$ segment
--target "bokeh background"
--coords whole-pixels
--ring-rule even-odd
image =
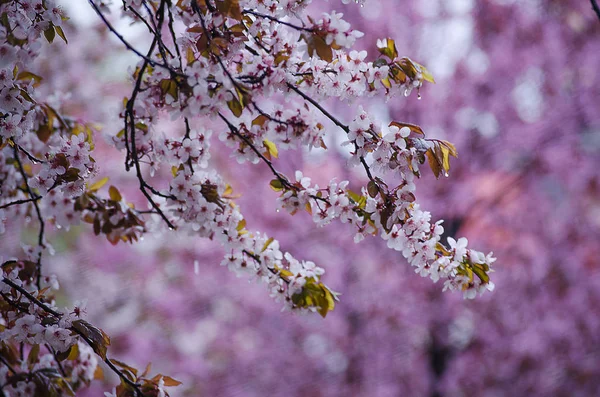
[[[87,299],[88,319],[112,336],[111,355],[141,368],[151,361],[154,370],[184,382],[172,396],[525,396],[596,396],[600,389],[600,22],[586,0],[367,0],[364,7],[332,1],[316,6],[341,11],[365,36],[358,44],[374,55],[376,38],[395,38],[400,53],[426,65],[438,82],[421,90],[422,98],[369,99],[360,103],[383,119],[419,123],[429,136],[450,140],[460,152],[448,178],[435,179],[427,170],[418,184],[418,197],[436,219],[444,219],[448,236],[466,236],[473,248],[496,253],[495,291],[470,302],[458,294],[441,292],[442,286],[414,274],[402,257],[375,237],[354,245],[351,230],[343,225],[316,228],[307,214],[289,215],[275,211],[276,194],[268,188],[269,170],[262,166],[238,166],[215,138],[212,162],[236,190],[249,230],[261,230],[280,239],[283,249],[326,268],[326,285],[342,294],[338,307],[324,319],[316,315],[300,316],[282,312],[261,287],[238,278],[219,265],[223,253],[217,244],[175,233],[150,233],[138,244],[114,246],[94,235],[87,225],[56,231],[51,240],[57,252],[48,265],[61,281],[60,304]],[[101,25],[86,2],[64,1],[64,8],[71,17],[68,46],[55,42],[35,68],[46,78],[41,88],[67,112],[101,125],[108,136],[120,130],[119,103],[128,92],[127,71],[135,59]],[[356,188],[365,183],[361,173],[347,167],[344,152],[335,148],[340,137],[332,132],[329,152],[285,152],[276,165],[288,173],[299,168],[318,182],[335,176],[350,180]],[[101,172],[132,201],[144,206],[132,177],[123,171],[123,154],[105,144],[99,133],[97,159]],[[144,30],[119,19],[115,12],[114,24],[141,48],[146,41]],[[80,395],[99,396],[119,382],[106,371],[106,379]],[[18,246],[19,234],[4,235],[0,247],[8,253]],[[341,119],[352,120],[352,106],[330,105]],[[182,128],[167,122],[156,129]]]

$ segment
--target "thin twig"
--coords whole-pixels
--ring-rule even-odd
[[[158,65],[157,63],[149,57],[144,55],[127,42],[124,38],[110,23],[106,18],[98,7],[93,0],[87,0],[93,8],[97,15],[101,18],[103,22],[107,27],[129,50],[133,52],[137,55],[142,58],[152,66]],[[159,65],[164,67],[164,65]]]
[[[262,153],[260,151],[252,141],[241,133],[238,128],[234,125],[228,120],[219,112],[219,117],[225,122],[233,135],[234,135],[244,142],[269,168],[274,175],[286,189],[294,190],[299,192],[300,188],[292,184],[289,181],[284,175],[275,169],[271,160],[270,160]],[[320,201],[325,203],[331,205],[326,198],[315,195],[310,195],[316,202]]]
[[[38,290],[41,289],[41,267],[42,249],[46,247],[43,242],[44,238],[45,223],[42,216],[37,200],[33,200],[33,202],[36,212],[38,220],[40,224],[40,228],[38,236],[38,241],[39,251],[36,266],[36,271],[37,275],[36,284]],[[37,197],[33,192],[29,186],[28,181],[28,177],[25,171],[22,163],[20,159],[18,149],[16,144],[13,148],[15,159],[18,165],[19,170],[23,178],[28,193],[31,198]]]
[[[64,378],[65,377],[66,379],[67,375],[61,362],[58,358],[56,352],[52,346],[48,344],[45,344],[46,347],[53,356],[55,360],[58,365],[60,371]]]
[[[252,141],[240,133],[237,127],[232,124],[229,120],[220,113],[219,112],[219,117],[225,122],[232,133],[250,147],[255,154],[269,167],[272,172],[278,179],[282,184],[288,188],[296,190],[296,188],[281,174],[275,169],[271,161],[264,156],[253,143]]]
[[[29,301],[33,303],[42,309],[46,312],[58,318],[61,318],[63,314],[56,311],[45,304],[35,297],[29,292],[9,279],[3,277],[2,282],[8,285],[19,292],[26,297]]]
[[[302,97],[305,100],[312,104],[316,108],[324,115],[328,118],[336,125],[343,130],[347,135],[350,131],[348,126],[344,124],[336,118],[323,107],[319,103],[296,87],[290,83],[286,83],[288,88],[292,90]],[[370,169],[364,157],[360,155],[359,159],[370,181],[376,182],[373,177],[371,173]]]
[[[144,1],[142,4],[150,16],[150,20],[155,30],[155,35],[158,39],[159,52],[161,53],[162,58],[166,61],[167,58],[166,53],[167,51],[172,58],[174,56],[166,46],[162,40],[162,20],[159,20],[159,27],[154,21],[154,16],[148,4]],[[161,17],[164,18],[164,16]]]
[[[134,114],[134,106],[137,96],[140,91],[143,78],[146,69],[150,63],[145,57],[144,61],[138,73],[135,85],[131,96],[128,100],[126,105],[125,126],[125,133],[127,136],[127,129],[130,128],[131,140],[131,158],[135,167],[137,177],[140,183],[140,190],[154,209],[161,217],[170,229],[175,229],[174,225],[166,216],[147,191],[146,189],[150,190],[155,195],[166,198],[173,198],[173,196],[169,196],[158,192],[145,181],[142,174],[138,156],[136,141],[136,130]],[[159,22],[158,27],[159,32],[162,25],[163,15],[165,2],[162,0],[158,12],[158,16]],[[155,36],[148,51],[148,58],[153,53],[155,48],[159,41],[158,36]]]
[[[151,54],[146,56],[136,49],[130,44],[124,38],[110,23],[102,13],[98,7],[93,0],[87,0],[90,4],[106,26],[126,47],[128,49],[143,59],[149,64],[154,67],[157,66],[161,67],[167,70],[172,73],[186,77],[186,76],[176,71],[166,63],[160,63],[150,58]]]
[[[276,271],[275,269],[270,268],[267,266],[265,266],[271,273],[277,276],[287,284],[289,284],[291,280],[289,280],[280,274],[282,273]],[[261,262],[259,255],[254,254],[247,250],[243,250],[243,252],[254,260],[260,265],[262,264],[262,260]]]
[[[314,30],[312,29],[301,26],[295,25],[288,22],[282,21],[272,16],[264,14],[249,10],[245,10],[241,12],[244,14],[249,14],[260,18],[267,19],[274,22],[287,26],[299,31],[304,31],[312,33],[314,33]]]
[[[15,205],[24,204],[29,202],[36,201],[42,198],[41,196],[34,196],[33,198],[25,199],[18,200],[1,205],[0,204],[0,209],[2,209]]]
[[[32,163],[44,163],[47,161],[40,159],[39,159],[30,153],[25,149],[21,146],[17,144],[17,143],[13,141],[13,142],[18,148],[21,151],[27,156]]]
[[[13,367],[6,361],[4,357],[0,355],[0,362],[7,366],[7,367],[12,373],[16,375],[17,373]]]

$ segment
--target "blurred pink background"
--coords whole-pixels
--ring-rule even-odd
[[[332,0],[317,7],[340,10],[365,36],[358,44],[374,56],[376,38],[392,37],[401,53],[427,66],[438,82],[421,90],[424,99],[398,97],[388,102],[373,97],[360,103],[383,118],[420,124],[429,136],[450,140],[460,151],[448,178],[435,179],[427,169],[418,184],[418,196],[435,219],[444,219],[448,236],[466,236],[473,248],[496,253],[495,291],[468,302],[459,294],[441,293],[442,286],[416,275],[400,255],[374,237],[354,245],[351,229],[339,224],[317,229],[307,214],[288,215],[274,211],[277,194],[268,187],[270,173],[264,165],[239,166],[213,137],[213,163],[241,196],[238,200],[250,230],[261,230],[281,240],[282,248],[303,259],[312,260],[326,269],[325,284],[342,294],[340,304],[325,318],[282,313],[262,287],[237,278],[219,264],[223,253],[218,244],[176,233],[149,235],[137,244],[112,246],[83,225],[50,236],[57,252],[48,265],[61,281],[61,306],[87,298],[89,320],[112,336],[111,355],[141,368],[151,361],[154,370],[184,382],[171,396],[190,396],[594,396],[600,389],[600,70],[600,21],[585,0],[449,0],[367,1],[364,7]],[[136,60],[101,27],[86,2],[63,2],[72,22],[69,45],[55,44],[36,68],[48,77],[40,89],[68,93],[64,108],[85,120],[98,122],[109,135],[123,128],[117,116],[119,103],[128,91],[127,68]],[[276,166],[289,174],[299,168],[319,183],[335,176],[349,180],[356,189],[365,184],[360,173],[346,166],[344,152],[335,148],[340,136],[332,132],[328,151],[284,152]],[[98,135],[100,176],[109,176],[129,200],[144,205],[132,177],[123,170],[123,154],[107,146]],[[105,382],[96,381],[82,396],[99,396],[119,382],[107,370]],[[122,21],[116,25],[141,47],[145,41],[143,30]],[[352,106],[331,104],[331,108],[343,121],[352,119]],[[0,240],[0,250],[10,253],[18,243],[18,235]],[[211,127],[217,133],[224,127],[214,123]],[[201,271],[193,273],[196,259]]]

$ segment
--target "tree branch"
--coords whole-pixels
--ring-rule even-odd
[[[126,105],[125,126],[125,134],[127,137],[127,130],[130,129],[131,139],[131,158],[135,167],[137,177],[140,183],[140,190],[154,209],[161,217],[170,229],[175,229],[175,227],[145,189],[149,190],[155,195],[167,198],[173,198],[175,197],[160,193],[148,184],[144,179],[141,171],[141,167],[139,162],[136,141],[136,130],[134,112],[134,106],[137,96],[141,89],[142,80],[146,69],[151,63],[147,58],[151,56],[159,40],[155,35],[149,49],[147,57],[144,57],[144,61],[139,71],[133,91],[131,96],[128,100]],[[159,20],[158,31],[162,25],[162,20],[165,2],[162,1],[158,10],[158,16]]]
[[[45,223],[42,216],[37,200],[32,200],[34,205],[38,220],[40,224],[40,228],[38,236],[38,244],[40,251],[39,250],[36,266],[36,274],[37,272],[36,285],[38,290],[41,289],[41,265],[42,249],[45,248],[43,241],[44,237]],[[28,193],[31,198],[38,197],[33,192],[29,186],[28,181],[28,177],[25,171],[22,163],[19,157],[18,145],[14,144],[13,149],[14,155],[21,175],[22,175]]]
[[[343,130],[347,134],[350,132],[349,127],[344,124],[336,118],[323,107],[319,103],[309,96],[290,83],[286,83],[288,88],[292,90],[302,97],[305,100],[312,104],[316,108],[324,115],[328,118],[336,125]],[[363,156],[358,157],[370,181],[376,182],[373,177],[371,173],[370,169]]]
[[[273,22],[275,22],[279,24],[284,25],[299,31],[305,31],[307,32],[314,33],[314,29],[306,28],[302,26],[298,26],[284,21],[282,21],[272,16],[264,14],[249,10],[244,10],[243,9],[242,14],[249,14],[260,18],[267,19]]]
[[[596,14],[599,19],[600,19],[600,7],[597,2],[596,0],[590,0],[591,2],[592,8]]]
[[[41,196],[35,196],[33,197],[28,199],[24,199],[18,200],[1,205],[0,204],[0,209],[2,209],[15,205],[23,204],[31,202],[36,201],[42,198]]]

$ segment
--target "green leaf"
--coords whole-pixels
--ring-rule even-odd
[[[378,47],[379,52],[383,55],[386,56],[392,60],[394,60],[398,55],[394,40],[387,38],[385,42],[385,46],[381,47]]]
[[[56,26],[54,27],[56,32],[63,40],[67,45],[68,43],[68,42],[63,30],[62,27],[58,26]]]
[[[275,191],[279,191],[283,190],[283,186],[282,182],[278,179],[274,179],[270,181],[270,185],[273,190]]]
[[[37,363],[40,350],[40,345],[38,344],[34,344],[30,351],[28,355],[27,361],[30,367],[33,367],[34,364]]]
[[[44,35],[48,42],[51,43],[52,43],[55,37],[56,33],[54,27],[54,25],[50,24],[50,26],[44,31]]]
[[[43,79],[42,77],[31,72],[27,71],[21,71],[23,72],[19,72],[17,76],[17,80],[21,80],[26,81],[34,80],[34,86],[37,86]]]
[[[489,276],[486,271],[490,269],[489,268],[486,264],[473,264],[472,267],[473,272],[478,276],[483,283],[488,283],[489,281]]]
[[[261,252],[264,252],[274,240],[274,238],[272,237],[268,239],[263,246]]]
[[[313,278],[308,279],[301,291],[293,295],[292,298],[293,303],[300,307],[307,308],[316,308],[318,313],[323,317],[326,317],[327,313],[335,309],[335,301],[336,299],[334,293],[327,288],[324,284]]]
[[[246,219],[242,219],[238,224],[236,228],[236,229],[239,233],[241,231],[245,228],[246,224]]]
[[[239,100],[235,98],[227,102],[227,104],[232,113],[237,117],[240,117],[243,111],[243,107],[241,103],[238,101]]]
[[[385,59],[381,58],[376,59],[378,60],[373,61],[373,65],[374,67],[378,67],[387,66],[388,64],[388,63]]]

